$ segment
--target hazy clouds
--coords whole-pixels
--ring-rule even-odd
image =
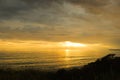
[[[61,41],[74,41],[88,43],[103,43],[115,45],[115,46],[120,44],[119,40],[120,40],[119,35],[120,37],[120,22],[119,24],[120,18],[120,1],[118,0],[69,0],[0,0],[0,39],[9,39],[32,40]]]

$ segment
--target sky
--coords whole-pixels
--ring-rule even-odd
[[[0,41],[2,46],[2,43],[5,47],[6,46],[4,42],[7,42],[22,43],[22,41],[40,41],[44,43],[44,41],[47,42],[61,42],[68,41],[80,43],[91,44],[101,44],[113,46],[113,48],[120,48],[120,22],[119,24],[120,18],[120,0],[0,0]]]

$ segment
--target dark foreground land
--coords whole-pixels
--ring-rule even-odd
[[[99,59],[92,63],[88,63],[90,64],[84,66],[81,68],[76,68],[68,70],[62,69],[59,70],[55,72],[47,72],[35,70],[29,69],[25,70],[21,70],[15,71],[17,70],[5,69],[7,70],[0,69],[0,80],[120,80],[120,57],[115,57],[115,55],[114,54],[110,54],[106,56],[100,59]]]

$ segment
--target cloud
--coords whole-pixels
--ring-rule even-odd
[[[87,11],[95,13],[102,13],[100,12],[104,13],[102,12],[106,13],[106,10],[109,10],[104,8],[105,7],[108,5],[112,4],[112,3],[116,5],[119,4],[119,0],[107,0],[103,1],[99,0],[10,0],[12,1],[6,0],[0,0],[0,15],[1,19],[5,19],[9,20],[7,19],[12,18],[18,16],[22,17],[20,16],[26,13],[27,14],[29,14],[32,10],[34,13],[36,9],[36,11],[38,10],[41,15],[42,16],[38,15],[41,17],[43,17],[44,16],[47,21],[46,17],[49,18],[47,17],[51,16],[54,17],[50,14],[52,13],[54,15],[57,11],[57,15],[58,13],[62,13],[62,9],[64,14],[64,8],[68,7],[67,6],[71,8],[72,8],[72,7],[68,5],[76,6],[79,6],[84,8],[88,10]],[[43,15],[42,13],[47,13],[47,15]],[[75,9],[77,7],[74,7],[75,8],[71,10],[71,11]],[[69,9],[68,13],[70,11]],[[34,14],[33,16],[35,16]],[[49,16],[47,16],[48,14]],[[67,10],[66,11],[67,13]]]
[[[92,6],[103,6],[107,4],[108,4],[109,0],[102,1],[100,0],[66,0],[76,4],[80,4]]]
[[[120,14],[119,8],[120,8],[119,4],[119,0],[104,0],[106,1],[98,0],[0,0],[0,39],[15,39],[32,40],[61,41],[65,41],[67,40],[80,42],[91,43],[95,43],[93,42],[100,43],[105,43],[118,44],[120,34],[119,29],[120,31],[119,23],[120,17],[119,12]]]

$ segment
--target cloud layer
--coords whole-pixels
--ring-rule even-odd
[[[120,42],[119,43],[120,37],[119,39],[120,33],[120,28],[119,24],[120,18],[120,1],[118,0],[69,0],[0,0],[0,39],[10,39],[29,40],[36,40],[55,41],[72,41],[88,43],[100,43],[111,44],[117,46],[119,46]]]

